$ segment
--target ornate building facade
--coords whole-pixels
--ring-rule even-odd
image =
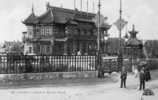
[[[38,54],[49,55],[70,55],[74,54],[74,55],[79,51],[83,54],[87,55],[90,54],[95,54],[97,46],[97,28],[94,21],[93,21],[96,15],[96,14],[80,11],[76,9],[74,10],[67,9],[51,6],[50,7],[49,2],[46,6],[46,12],[39,16],[35,16],[34,10],[32,10],[32,13],[22,22],[26,25],[27,29],[27,32],[23,32],[24,52],[24,54],[35,54],[40,55]],[[110,27],[111,26],[105,23],[101,26],[101,37],[106,32],[107,32]]]

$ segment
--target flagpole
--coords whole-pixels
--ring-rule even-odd
[[[120,20],[122,20],[122,0],[120,0]],[[122,32],[122,28],[120,28],[119,32],[120,30],[120,34],[118,35],[120,35],[119,38],[121,39]],[[123,26],[121,24],[123,23],[120,23],[120,26]]]
[[[119,31],[119,56],[118,57],[120,61],[119,64],[120,62],[119,67],[121,69],[122,69],[123,61],[122,48],[121,36],[122,34],[122,28],[120,28]],[[122,19],[122,0],[120,0],[120,12],[119,10],[120,18],[120,22]],[[122,27],[122,23],[120,23],[120,27]]]
[[[98,21],[99,21],[98,24],[98,37],[97,35],[98,39],[98,53],[100,50],[100,11],[101,7],[100,0],[99,0],[98,5],[98,18],[99,16]]]
[[[87,14],[89,9],[88,8],[89,3],[88,0],[87,1]]]
[[[76,0],[74,0],[74,9],[76,9]]]
[[[93,11],[91,12],[95,13],[95,9],[94,0],[93,2],[93,10],[92,8]]]
[[[82,12],[82,0],[80,0],[80,9]]]

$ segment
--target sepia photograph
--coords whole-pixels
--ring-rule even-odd
[[[0,79],[0,98],[3,100],[100,100],[158,100],[158,12],[158,0],[0,0]]]

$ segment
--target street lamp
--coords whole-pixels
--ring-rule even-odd
[[[97,60],[98,64],[97,62],[98,68],[98,77],[102,77],[103,76],[101,70],[101,60],[100,47],[100,36],[101,38],[100,34],[101,36],[100,31],[100,22],[101,24],[100,19],[101,13],[100,15],[101,4],[100,0],[98,2],[98,20],[97,18],[98,22],[97,24],[96,22],[97,26],[97,58],[98,62]]]
[[[126,33],[124,37],[125,41],[126,42],[127,42],[129,37],[127,33]]]
[[[126,57],[128,55],[128,51],[126,50],[128,50],[126,46],[127,42],[129,38],[129,36],[127,32],[126,33],[124,37],[125,42],[124,45],[124,50]]]
[[[108,41],[107,41],[109,37],[109,33],[108,35],[107,31],[104,31],[104,37],[105,45],[105,49],[104,49],[107,55],[108,51]]]

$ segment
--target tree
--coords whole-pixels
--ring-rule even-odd
[[[3,49],[4,48],[6,53],[19,53],[17,54],[22,53],[23,53],[23,51],[24,47],[22,42],[16,41],[18,42],[14,41],[13,42],[11,41],[7,42],[9,41],[5,42],[3,45]]]
[[[9,52],[12,53],[23,53],[23,45],[19,44],[20,43],[16,43],[12,45]]]

